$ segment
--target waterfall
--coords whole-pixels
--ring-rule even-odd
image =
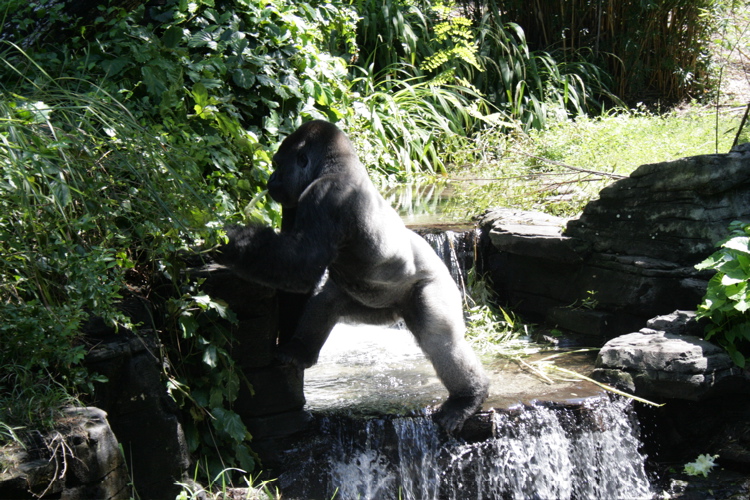
[[[476,242],[479,236],[479,229],[470,230],[457,232],[449,230],[441,232],[418,232],[430,245],[445,264],[459,288],[464,293],[466,289],[466,276],[467,270],[473,266],[475,260]]]
[[[315,441],[302,461],[306,464],[296,469],[307,473],[279,478],[285,498],[390,499],[402,498],[417,500],[440,499],[452,500],[477,499],[587,499],[626,499],[651,498],[652,494],[644,466],[645,458],[639,451],[638,425],[628,401],[603,397],[572,406],[531,405],[496,412],[492,418],[494,436],[478,442],[469,442],[445,436],[428,417],[365,418],[348,415],[331,415],[321,418]],[[298,458],[305,454],[299,449],[295,449]]]

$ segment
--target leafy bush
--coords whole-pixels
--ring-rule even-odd
[[[133,291],[163,303],[156,321],[171,364],[166,383],[188,416],[186,432],[191,449],[209,458],[200,463],[218,470],[233,462],[250,471],[254,463],[245,426],[231,409],[240,377],[226,349],[232,339],[215,320],[232,316],[222,304],[211,301],[183,279],[181,252],[197,245],[210,248],[222,238],[221,227],[230,219],[240,219],[262,196],[274,144],[308,117],[340,119],[349,113],[345,61],[320,50],[323,45],[346,51],[353,20],[332,8],[281,2],[238,2],[220,6],[205,0],[196,2],[165,2],[159,7],[141,7],[132,12],[100,6],[100,16],[75,27],[76,20],[58,9],[48,12],[51,24],[71,23],[60,43],[49,45],[41,38],[18,39],[27,49],[5,42],[0,59],[0,199],[0,296],[4,321],[0,329],[0,385],[3,391],[1,422],[36,425],[54,405],[91,388],[94,379],[80,364],[86,351],[81,334],[88,319],[97,315],[116,327],[129,321],[116,307],[122,297]],[[279,210],[273,204],[259,211],[267,223],[278,222]],[[19,391],[36,387],[53,398],[19,397]],[[9,17],[20,23],[35,5],[23,5]],[[232,453],[215,460],[217,446],[228,446]],[[244,208],[240,202],[244,197],[252,202]]]
[[[162,143],[146,134],[126,109],[103,90],[82,81],[54,80],[39,69],[24,97],[0,86],[0,294],[3,319],[0,331],[3,346],[0,362],[5,378],[18,367],[23,368],[24,378],[47,378],[63,387],[75,388],[89,385],[80,364],[86,350],[79,340],[84,325],[92,314],[103,318],[113,325],[127,322],[115,307],[122,294],[127,272],[146,259],[160,257],[202,237],[211,242],[212,235],[195,220],[204,220],[210,201],[196,194],[194,179],[187,180],[162,153]],[[67,85],[89,90],[89,94],[72,92]],[[3,415],[12,420],[25,415]],[[32,398],[17,403],[33,403]]]
[[[712,339],[726,350],[738,366],[744,367],[750,339],[750,280],[750,223],[735,221],[730,226],[730,236],[718,244],[719,250],[695,267],[700,270],[713,270],[717,273],[710,279],[705,296],[697,311],[697,317],[710,319],[711,323],[707,328],[705,337],[708,341]]]

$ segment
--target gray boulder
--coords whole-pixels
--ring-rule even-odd
[[[735,220],[750,220],[750,144],[726,154],[696,156],[669,162],[641,166],[627,178],[615,182],[600,192],[600,198],[588,204],[579,218],[569,221],[532,212],[494,209],[479,220],[482,231],[482,269],[491,276],[501,301],[524,315],[570,330],[609,338],[637,330],[649,319],[666,311],[694,309],[702,299],[711,273],[698,271],[693,267],[713,252],[715,243],[727,235],[729,224]]]
[[[699,329],[693,313],[688,311],[676,311],[672,314],[651,319],[647,328],[612,339],[605,344],[598,355],[593,378],[644,398],[657,400],[676,399],[699,401],[715,397],[723,392],[747,392],[750,384],[745,372],[735,365],[723,349],[697,336],[683,334],[687,331],[693,332]]]

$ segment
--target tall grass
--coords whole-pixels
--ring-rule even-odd
[[[387,68],[383,71],[391,75],[402,73],[405,79],[383,78],[367,73],[353,83],[361,89],[362,98],[354,102],[355,123],[351,131],[367,165],[379,165],[384,174],[412,175],[421,172],[437,175],[445,175],[452,160],[452,153],[462,151],[467,145],[467,132],[478,129],[478,125],[499,118],[491,116],[491,107],[474,89],[459,82],[452,83],[437,81],[424,77],[409,77],[413,70],[410,66],[398,65],[398,68]],[[356,132],[361,127],[362,134]],[[368,141],[366,146],[361,139]]]
[[[613,77],[612,92],[623,98],[643,100],[648,95],[664,100],[678,101],[688,97],[697,97],[709,87],[711,70],[707,47],[714,28],[715,12],[727,3],[720,0],[676,0],[665,2],[630,0],[604,0],[593,2],[586,0],[572,0],[564,2],[545,0],[530,3],[522,0],[476,2],[469,0],[461,0],[470,13],[486,8],[504,21],[518,23],[530,34],[529,45],[534,48],[553,51],[557,58],[568,62],[579,61],[582,49],[588,50],[589,60],[602,68]]]
[[[544,127],[550,114],[554,110],[575,115],[592,111],[597,112],[601,104],[601,98],[605,96],[611,101],[618,101],[607,89],[608,75],[596,66],[582,60],[571,62],[557,62],[549,52],[530,50],[524,29],[516,23],[495,24],[495,17],[488,14],[484,16],[478,24],[477,39],[480,48],[479,58],[484,70],[473,75],[472,84],[511,119],[519,121],[525,129]]]
[[[418,100],[404,98],[406,93],[395,94],[400,88],[413,95],[407,87],[419,80],[421,87],[440,88],[440,93],[428,101],[439,112],[452,116],[457,108],[454,101],[478,103],[485,113],[498,113],[510,130],[518,125],[525,129],[544,127],[550,113],[581,113],[600,108],[599,98],[604,95],[616,100],[607,89],[607,75],[597,67],[582,60],[559,63],[547,52],[529,50],[524,31],[519,24],[501,24],[496,16],[486,14],[471,22],[454,10],[446,15],[446,8],[423,1],[390,0],[386,2],[360,1],[353,3],[361,18],[358,28],[358,41],[365,69],[355,73],[355,88],[369,101],[385,98],[385,92],[395,95],[386,106],[392,126],[375,124],[382,132],[377,136],[390,135],[394,144],[402,141],[391,133],[411,124],[396,118],[402,113],[408,113],[410,107],[424,108],[422,97],[429,97],[424,91]],[[439,161],[432,148],[426,146],[423,153],[402,161],[409,172],[426,157],[433,161]],[[482,122],[474,120],[472,128],[462,127],[463,135],[470,135],[481,128]],[[421,132],[429,135],[435,128],[427,128]],[[416,137],[417,144],[425,144],[424,138]],[[364,88],[361,84],[365,79],[371,80]],[[453,99],[445,99],[449,93],[456,95]],[[442,171],[443,167],[438,164],[434,170]],[[401,113],[394,113],[397,105]],[[419,121],[410,123],[418,127]]]

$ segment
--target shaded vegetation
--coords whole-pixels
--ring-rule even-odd
[[[727,3],[711,0],[631,1],[608,0],[595,2],[580,0],[562,2],[547,0],[530,3],[520,0],[497,2],[490,0],[489,12],[502,12],[499,18],[522,25],[530,34],[528,42],[533,49],[552,49],[557,60],[575,63],[583,58],[607,72],[612,78],[611,90],[619,97],[635,103],[649,98],[674,103],[686,98],[695,98],[712,90],[711,77],[715,77],[709,55],[705,49],[716,29],[717,13],[726,7]],[[472,12],[483,11],[484,2],[465,0],[461,2]]]

